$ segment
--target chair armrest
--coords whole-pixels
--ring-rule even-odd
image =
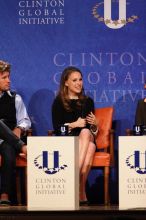
[[[26,135],[28,136],[32,136],[32,129],[28,129],[27,131],[26,129]]]
[[[28,130],[24,130],[21,135],[22,137],[25,136],[32,136],[32,129],[26,129]]]
[[[32,136],[32,129],[27,129],[29,130],[24,131],[21,136],[21,140],[25,143],[27,143],[27,138],[28,136]]]
[[[131,129],[126,129],[126,135],[129,136],[133,135],[133,130]]]
[[[48,136],[51,136],[55,135],[55,131],[53,130],[48,130]]]

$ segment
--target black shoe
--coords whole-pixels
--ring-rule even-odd
[[[0,206],[10,206],[11,204],[12,203],[8,200],[0,200]]]

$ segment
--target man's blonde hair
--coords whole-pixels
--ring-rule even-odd
[[[0,60],[0,72],[2,72],[2,73],[6,71],[10,72],[10,69],[11,65],[9,63],[2,60]]]

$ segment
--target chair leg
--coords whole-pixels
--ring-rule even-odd
[[[110,201],[109,200],[109,167],[104,167],[104,201],[105,205],[109,205]]]
[[[17,197],[18,205],[22,205],[23,201],[22,203],[22,197],[23,197],[26,204],[27,204],[27,167],[20,167],[20,168],[18,167],[16,171],[16,183]],[[21,184],[24,184],[24,189],[22,189]],[[21,176],[22,173],[20,172],[22,171],[24,176]],[[25,197],[23,196],[24,194],[25,192]]]
[[[16,168],[16,189],[17,197],[18,205],[21,205],[21,190],[20,181],[20,177],[19,168]]]
[[[27,206],[27,167],[24,167],[24,172],[25,178],[24,176],[25,180],[25,194],[26,204]]]

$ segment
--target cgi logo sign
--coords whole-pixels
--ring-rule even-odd
[[[113,29],[117,29],[121,28],[128,23],[133,23],[137,18],[138,20],[138,16],[134,15],[134,14],[127,18],[126,15],[126,4],[128,4],[127,0],[117,0],[119,1],[113,0],[104,0],[104,2],[100,2],[95,5],[92,10],[92,15],[93,13],[94,18],[98,20],[98,22],[104,22],[107,27]],[[117,20],[113,20],[112,17],[112,3],[115,4],[115,3],[119,4],[119,15]],[[104,8],[104,12],[103,17],[101,14],[100,16],[99,9],[103,6]]]
[[[144,153],[139,151],[134,151],[134,154],[133,154],[129,156],[128,157],[126,160],[126,162],[127,166],[131,169],[135,169],[135,171],[139,174],[146,174],[146,150]]]
[[[34,163],[35,165],[38,169],[42,169],[46,174],[54,174],[60,171],[61,170],[63,170],[68,166],[64,164],[62,165],[60,165],[59,160],[60,154],[59,156],[59,151],[53,151],[53,153],[48,153],[48,151],[42,151],[42,154],[38,156],[34,159]],[[50,166],[52,167],[49,167]]]

